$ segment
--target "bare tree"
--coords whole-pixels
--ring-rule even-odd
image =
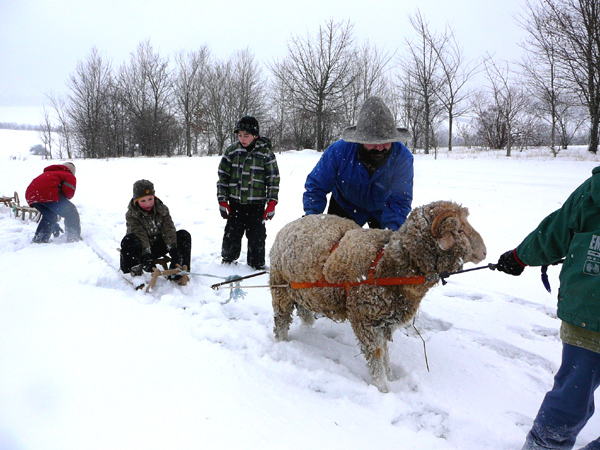
[[[500,108],[493,99],[492,94],[488,91],[482,89],[474,93],[471,99],[472,105],[471,107],[476,117],[475,132],[478,142],[483,146],[492,149],[501,149],[505,147],[508,141],[506,119]]]
[[[415,82],[411,71],[406,71],[403,76],[399,76],[400,84],[396,87],[399,93],[400,103],[400,114],[404,119],[409,129],[412,139],[412,147],[414,151],[421,146],[421,139],[424,133],[424,104],[419,99],[417,83]]]
[[[78,62],[75,73],[71,75],[67,84],[69,89],[68,100],[68,115],[73,124],[72,131],[75,142],[85,157],[95,158],[104,156],[105,147],[103,143],[103,137],[105,122],[105,107],[112,83],[111,68],[110,63],[101,57],[98,51],[94,46],[86,60]]]
[[[529,104],[521,83],[513,80],[514,74],[510,69],[508,62],[501,65],[498,64],[488,55],[484,62],[486,77],[489,84],[488,88],[493,99],[493,107],[502,118],[506,127],[506,156],[511,156],[513,139],[519,115],[523,113]]]
[[[453,30],[448,26],[442,36],[438,39],[431,39],[430,44],[438,58],[440,80],[434,84],[440,87],[433,91],[448,115],[448,150],[452,152],[453,142],[453,131],[454,119],[463,115],[469,111],[469,104],[467,100],[471,94],[467,89],[467,84],[480,69],[481,64],[477,62],[465,62],[462,50],[456,40]]]
[[[382,98],[389,97],[390,86],[388,77],[386,76],[389,71],[389,67],[394,55],[379,49],[366,42],[353,53],[354,61],[351,67],[354,73],[351,77],[352,81],[343,92],[343,99],[342,110],[344,115],[342,123],[346,126],[355,124],[360,108],[366,99],[373,96],[377,96]]]
[[[217,61],[211,65],[208,85],[207,101],[208,109],[208,120],[210,124],[210,134],[209,153],[215,153],[222,154],[226,146],[233,138],[233,130],[237,121],[245,115],[255,116],[260,122],[266,111],[265,95],[266,85],[254,57],[247,49],[236,53],[226,61]]]
[[[300,143],[294,139],[295,136],[293,132],[294,124],[294,115],[293,100],[289,90],[287,89],[282,81],[277,79],[270,80],[269,92],[272,94],[268,96],[269,102],[268,106],[270,123],[269,128],[270,134],[274,139],[274,148],[277,147],[281,149],[298,149],[302,148]]]
[[[209,132],[209,154],[215,153],[221,155],[225,147],[226,142],[230,137],[233,129],[231,125],[234,116],[230,102],[232,91],[232,66],[231,61],[217,61],[211,65],[209,73],[208,92],[207,104],[208,108]]]
[[[264,115],[266,111],[266,103],[265,101],[267,84],[262,75],[262,73],[252,53],[247,48],[246,50],[235,52],[231,60],[232,72],[231,86],[232,92],[230,103],[233,107],[233,115],[238,119],[245,115],[251,115],[260,120]]]
[[[52,147],[53,145],[53,127],[49,112],[44,105],[42,112],[42,121],[40,124],[40,128],[39,135],[44,145],[44,155],[46,159],[52,159],[53,153]]]
[[[440,68],[440,59],[439,54],[444,46],[445,37],[431,34],[428,24],[417,9],[417,13],[409,18],[411,25],[418,35],[418,39],[414,41],[406,41],[410,57],[401,60],[401,66],[404,71],[404,77],[411,80],[410,84],[405,84],[405,89],[410,85],[411,91],[408,98],[421,105],[416,105],[422,117],[423,139],[424,153],[428,154],[433,142],[434,128],[442,109],[437,103],[439,96],[439,92],[442,88],[445,80],[437,75]]]
[[[600,111],[600,2],[596,0],[539,0],[539,6],[530,6],[529,10],[530,14],[531,33],[535,33],[538,38],[549,40],[553,43],[553,49],[556,53],[556,60],[559,72],[567,84],[578,96],[581,103],[587,107],[590,123],[590,138],[588,148],[590,152],[597,153],[599,141]],[[542,14],[542,18],[539,22],[532,14]]]
[[[519,17],[519,24],[528,34],[522,45],[526,52],[521,64],[526,83],[527,90],[535,100],[535,104],[531,111],[535,115],[548,123],[550,127],[550,147],[555,157],[561,148],[557,144],[557,133],[560,133],[561,147],[568,139],[568,125],[572,119],[572,112],[576,113],[578,102],[573,90],[569,88],[560,58],[560,42],[553,29],[557,25],[546,7],[542,4],[533,4],[527,1],[526,10],[526,16]]]
[[[199,134],[203,132],[203,123],[205,119],[206,112],[207,82],[210,59],[210,52],[207,46],[203,46],[199,50],[186,53],[182,51],[175,55],[175,60],[178,70],[177,74],[174,80],[174,90],[176,101],[176,107],[182,119],[185,136],[185,146],[187,156],[192,156],[192,134]]]
[[[331,18],[325,25],[320,27],[315,39],[308,34],[304,39],[294,35],[288,43],[288,54],[283,62],[276,62],[270,66],[271,73],[293,94],[295,103],[302,112],[310,115],[314,120],[314,126],[316,138],[316,149],[320,151],[324,150],[326,135],[331,134],[327,126],[339,107],[345,90],[354,80],[353,61],[353,26],[349,21],[344,23],[335,23]]]
[[[178,140],[175,120],[172,110],[172,82],[168,65],[168,61],[155,52],[149,40],[139,43],[136,53],[132,53],[129,65],[121,68],[119,79],[119,86],[124,103],[130,117],[130,124],[133,135],[133,140],[142,155],[147,156],[165,155],[171,156]]]
[[[55,112],[58,119],[58,126],[57,131],[61,141],[59,145],[62,149],[64,146],[68,158],[72,159],[71,139],[71,135],[69,121],[67,114],[67,105],[64,97],[58,96],[51,94],[47,94],[46,96]]]

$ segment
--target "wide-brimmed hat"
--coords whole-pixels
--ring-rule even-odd
[[[381,144],[405,140],[409,135],[408,130],[404,128],[397,128],[391,112],[384,103],[382,99],[378,97],[369,97],[363,104],[359,113],[356,125],[345,129],[342,133],[342,138],[344,141],[364,144]]]

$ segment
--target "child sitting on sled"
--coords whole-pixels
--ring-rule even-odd
[[[185,230],[177,231],[167,206],[156,196],[153,183],[143,179],[135,182],[133,186],[133,197],[129,203],[126,218],[127,233],[121,242],[120,268],[124,274],[130,273],[132,277],[141,276],[143,272],[152,273],[155,267],[155,259],[162,257],[168,253],[171,259],[170,269],[187,267],[190,271],[191,247],[191,234]]]

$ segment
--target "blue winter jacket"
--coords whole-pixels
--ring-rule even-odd
[[[304,210],[306,214],[322,214],[327,204],[326,194],[330,193],[343,209],[353,216],[356,223],[362,226],[366,223],[371,215],[380,222],[382,227],[397,230],[405,221],[411,209],[413,190],[413,156],[403,143],[397,142],[392,143],[392,152],[385,165],[379,167],[371,177],[363,163],[358,158],[358,144],[339,140],[328,147],[317,164],[308,176],[305,185],[305,192],[303,198]]]

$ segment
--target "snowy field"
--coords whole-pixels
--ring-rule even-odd
[[[558,267],[550,267],[551,295],[542,287],[539,268],[528,268],[520,278],[486,270],[457,275],[428,292],[415,324],[425,342],[428,371],[423,342],[413,327],[397,331],[390,346],[391,364],[400,379],[390,383],[390,393],[383,394],[370,384],[367,368],[349,324],[320,319],[310,329],[293,322],[289,342],[277,343],[273,340],[271,299],[268,288],[244,288],[245,297],[226,303],[230,292],[209,287],[231,274],[248,275],[244,251],[239,265],[229,268],[220,266],[220,245],[225,221],[219,216],[216,191],[218,157],[76,160],[78,184],[74,201],[81,215],[83,242],[67,244],[62,236],[46,246],[30,244],[36,225],[13,217],[8,208],[0,205],[0,450],[307,449],[518,450],[560,363],[559,320],[555,317]],[[501,253],[516,246],[545,216],[557,208],[600,162],[580,149],[569,149],[553,159],[547,150],[529,151],[506,158],[503,152],[481,153],[457,149],[452,156],[415,155],[414,206],[442,199],[454,200],[470,208],[470,221],[486,241],[489,259],[481,265],[496,261]],[[183,288],[161,279],[152,293],[134,292],[118,271],[118,246],[125,233],[125,213],[134,182],[142,177],[154,182],[157,196],[168,205],[177,226],[192,233],[192,281]],[[30,147],[40,142],[35,132],[0,130],[0,195],[23,194],[29,182],[51,163],[27,155]],[[267,223],[269,249],[279,229],[303,214],[301,200],[305,178],[321,154],[304,150],[277,155],[281,174],[281,195],[274,220]],[[600,418],[597,414],[579,436],[576,449],[598,436]],[[267,285],[267,275],[242,282],[247,286]]]

